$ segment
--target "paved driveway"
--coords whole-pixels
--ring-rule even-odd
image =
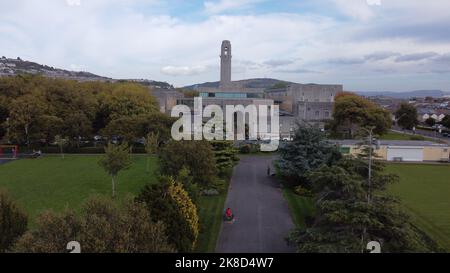
[[[289,232],[294,226],[292,221],[287,203],[284,199],[281,190],[273,177],[267,177],[267,168],[274,158],[264,156],[244,156],[235,168],[225,206],[230,207],[235,215],[236,219],[234,223],[223,223],[216,248],[216,252],[228,253],[251,252],[261,253],[262,252],[273,253],[294,252],[293,248],[287,246],[285,239]]]

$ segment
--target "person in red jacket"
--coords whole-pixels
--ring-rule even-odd
[[[225,213],[226,219],[231,220],[233,217],[233,215],[230,208],[227,208]]]

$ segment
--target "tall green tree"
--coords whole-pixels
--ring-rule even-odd
[[[199,184],[200,186],[207,187],[216,180],[217,170],[214,154],[210,143],[206,141],[177,141],[171,140],[162,147],[159,150],[158,154],[160,163],[161,173],[166,175],[177,176],[182,168],[188,168],[194,179],[194,182]]]
[[[65,117],[64,124],[64,129],[65,135],[67,135],[71,140],[75,139],[75,143],[78,148],[80,145],[80,137],[87,137],[91,134],[92,130],[92,121],[88,118],[86,114],[80,111],[76,111]]]
[[[210,141],[213,150],[217,168],[219,176],[226,178],[231,177],[232,170],[239,160],[238,155],[237,157],[238,150],[234,147],[234,143],[231,141]]]
[[[429,243],[429,238],[424,238],[423,234],[411,223],[409,217],[402,211],[397,199],[388,195],[386,191],[387,185],[397,182],[398,176],[386,174],[382,163],[377,162],[372,170],[372,196],[369,203],[367,197],[369,193],[367,160],[362,158],[343,158],[336,164],[332,166],[324,166],[309,173],[309,179],[312,183],[315,195],[316,213],[315,220],[312,226],[304,230],[297,229],[290,236],[290,241],[296,245],[299,252],[334,252],[356,253],[366,251],[366,246],[369,241],[377,241],[381,243],[383,252],[428,252],[437,250],[436,246]]]
[[[357,131],[359,131],[360,127],[374,127],[374,133],[381,135],[387,132],[390,128],[392,124],[390,114],[388,111],[378,106],[366,99],[354,94],[345,93],[336,97],[333,112],[333,119],[330,124],[330,126],[333,132],[338,135],[343,135],[346,137],[354,138]]]
[[[152,112],[152,113],[130,116],[125,116],[115,119],[108,123],[106,127],[101,130],[101,134],[108,136],[120,136],[124,138],[124,140],[130,143],[134,140],[144,137],[152,133],[158,134],[158,142],[161,142],[171,138],[170,130],[173,123],[173,119],[159,112]]]
[[[6,121],[9,116],[9,105],[10,101],[7,97],[3,95],[0,95],[0,140],[6,135],[7,129],[6,131],[7,127]]]
[[[158,104],[155,98],[150,95],[150,90],[147,88],[138,84],[130,83],[120,83],[115,85],[107,101],[107,105],[109,112],[109,121],[116,119],[126,116],[133,116],[145,114],[158,111]]]
[[[185,167],[183,167],[180,171],[176,177],[176,181],[181,184],[182,184],[184,189],[186,190],[189,195],[189,196],[194,204],[197,204],[199,197],[199,193],[200,195],[198,184],[194,182],[194,179],[190,173],[189,169]]]
[[[125,143],[119,145],[115,145],[110,142],[105,148],[105,153],[101,159],[100,158],[99,165],[111,176],[112,186],[112,197],[114,198],[116,193],[115,188],[115,181],[117,176],[119,172],[130,167],[131,163],[131,158],[129,146]]]
[[[286,180],[294,184],[300,184],[308,187],[309,183],[307,177],[307,173],[323,165],[330,165],[340,158],[341,156],[336,147],[329,143],[324,132],[321,131],[317,128],[307,127],[299,125],[294,133],[293,141],[281,144],[279,148],[280,157],[275,163],[280,175]]]
[[[137,198],[137,201],[145,203],[154,221],[163,221],[167,226],[167,233],[170,243],[176,246],[177,251],[186,252],[192,251],[195,248],[199,232],[199,220],[196,207],[181,183],[177,183],[171,176],[161,176],[158,184],[150,184],[146,185]]]
[[[60,134],[63,130],[64,125],[64,121],[63,119],[53,115],[49,115],[45,114],[38,118],[38,127],[40,131],[40,138],[45,140],[46,145],[47,145],[54,139],[56,135]]]
[[[36,140],[34,137],[40,132],[38,124],[39,119],[45,112],[45,104],[41,97],[35,93],[36,94],[27,94],[20,97],[16,99],[11,102],[9,122],[10,133],[12,134],[12,138],[20,142],[25,142],[29,146],[31,141]]]
[[[396,109],[395,115],[397,122],[398,125],[405,129],[412,129],[413,127],[418,125],[418,120],[417,116],[418,116],[416,108],[412,105],[407,103],[402,103],[397,110]]]

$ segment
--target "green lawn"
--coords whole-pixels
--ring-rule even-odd
[[[223,193],[217,196],[201,196],[200,198],[198,208],[199,206],[200,230],[199,239],[197,245],[196,252],[205,253],[215,253],[216,242],[220,231],[222,220],[222,216],[224,208],[224,204],[226,197],[226,193]]]
[[[294,193],[292,189],[288,188],[283,188],[283,194],[285,198],[288,203],[292,218],[296,227],[302,229],[306,228],[305,221],[305,217],[313,216],[314,212],[314,204],[311,198],[303,197],[298,195]]]
[[[28,213],[31,229],[38,214],[49,209],[60,211],[69,208],[79,211],[85,200],[91,196],[102,195],[111,196],[111,179],[97,163],[101,155],[66,155],[65,159],[55,155],[50,155],[36,159],[24,159],[0,165],[0,188],[5,188],[12,196]],[[226,193],[216,196],[201,196],[199,202],[199,215],[201,223],[201,232],[199,238],[197,252],[214,252],[216,243],[222,220],[222,214]],[[136,155],[130,168],[120,173],[116,183],[116,192],[119,200],[128,194],[136,195],[146,183],[156,183],[155,173],[157,165],[156,158],[151,158],[150,171],[146,173],[146,156]]]
[[[433,141],[435,140],[431,139],[418,135],[413,136],[411,135],[398,133],[396,132],[391,131],[385,134],[380,137],[381,140],[426,140]]]
[[[450,251],[450,165],[403,164],[389,164],[387,168],[389,172],[398,174],[401,179],[400,183],[391,186],[390,191],[401,199],[402,203],[411,214],[414,222],[439,244],[448,251]]]
[[[50,209],[60,211],[67,207],[78,211],[87,197],[98,195],[111,196],[111,179],[98,164],[99,156],[66,155],[65,159],[55,155],[34,159],[24,159],[0,165],[0,188],[6,188],[12,196],[27,211],[32,226],[37,215],[44,210]],[[151,158],[151,169],[149,173],[146,172],[146,160],[144,156],[134,156],[132,166],[127,170],[122,171],[117,178],[116,187],[117,197],[121,198],[128,194],[137,194],[146,183],[153,183],[157,180],[153,174],[156,167],[156,158]]]

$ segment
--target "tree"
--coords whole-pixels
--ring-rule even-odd
[[[399,107],[395,113],[395,116],[397,120],[397,124],[403,128],[406,129],[411,129],[417,125],[419,123],[417,119],[417,111],[415,107],[414,106],[407,103],[402,103]]]
[[[190,173],[194,177],[194,182],[206,187],[216,180],[217,171],[214,154],[211,145],[206,141],[177,141],[171,140],[162,147],[159,151],[160,167],[162,174],[174,176],[178,175],[181,169],[184,167],[188,168]]]
[[[27,229],[27,216],[8,195],[6,191],[0,189],[0,253],[8,251],[12,247],[14,243]]]
[[[83,228],[80,237],[80,242],[85,252],[103,253],[108,252],[137,253],[173,252],[173,247],[168,242],[165,225],[160,221],[153,221],[145,205],[137,202],[131,199],[127,199],[123,207],[118,207],[112,200],[104,199],[91,199],[85,204],[84,211]]]
[[[305,230],[295,230],[290,236],[290,242],[295,244],[299,252],[364,252],[366,245],[369,241],[377,241],[381,243],[383,252],[423,252],[436,251],[437,249],[434,245],[429,243],[430,239],[424,237],[422,233],[410,223],[409,217],[401,210],[397,200],[385,193],[387,185],[397,182],[399,177],[385,173],[382,163],[376,162],[372,172],[372,181],[373,194],[368,203],[368,170],[366,160],[361,158],[344,158],[332,166],[324,166],[309,173],[309,179],[312,183],[315,196],[316,214],[314,224]]]
[[[450,129],[450,115],[447,115],[442,119],[441,124],[447,128]]]
[[[190,98],[199,97],[199,92],[194,90],[180,90],[178,91],[183,92],[185,98]]]
[[[149,114],[141,115],[139,117],[138,128],[138,132],[137,130],[139,136],[145,136],[150,133],[157,133],[159,137],[158,141],[159,143],[164,142],[171,138],[171,127],[175,120],[175,118],[170,117],[167,115],[158,111],[159,112],[153,112]]]
[[[9,116],[9,101],[7,97],[6,96],[0,95],[0,140],[6,133],[6,126],[9,124],[6,124],[6,121]]]
[[[430,117],[431,118],[429,118],[426,120],[425,121],[426,124],[430,127],[434,126],[436,124],[436,120]]]
[[[81,248],[81,252],[90,253],[138,253],[161,252],[173,252],[173,247],[169,245],[163,222],[154,222],[151,218],[145,205],[135,202],[129,198],[125,199],[123,206],[118,206],[116,202],[103,198],[92,198],[87,201],[83,207],[81,215],[78,215],[71,211],[66,211],[62,213],[45,212],[37,218],[37,227],[23,235],[15,246],[14,251],[18,252],[39,253],[67,253],[66,246],[69,241],[79,241]]]
[[[73,241],[78,241],[82,226],[81,220],[76,215],[73,211],[66,210],[65,212],[58,214],[51,211],[45,211],[39,215],[36,221],[36,228],[28,231],[18,240],[13,249],[14,252],[27,253],[63,253],[67,252],[66,247],[68,242]]]
[[[181,184],[176,182],[171,176],[161,176],[158,184],[152,184],[146,185],[137,198],[137,201],[145,203],[154,221],[163,221],[167,226],[167,233],[170,243],[174,244],[178,251],[185,252],[192,251],[195,247],[199,232],[199,220],[196,207]]]
[[[80,145],[79,140],[94,133],[98,133],[111,123],[106,133],[118,134],[116,130],[131,142],[136,135],[138,139],[144,137],[150,132],[160,132],[160,140],[170,138],[170,128],[174,119],[159,112],[157,102],[147,87],[134,83],[114,82],[77,82],[72,80],[54,79],[36,75],[19,75],[14,77],[0,78],[0,138],[8,132],[10,140],[29,145],[45,138],[47,144],[57,134],[68,136],[70,141],[76,140],[76,146]],[[129,127],[129,121],[133,121],[133,128]]]
[[[38,123],[39,123],[38,127],[40,128],[40,134],[42,139],[46,139],[45,140],[47,146],[58,134],[59,133],[61,133],[64,123],[63,119],[53,115],[45,115],[45,114],[38,118]]]
[[[109,122],[107,126],[102,130],[101,129],[101,134],[107,136],[111,138],[114,136],[118,136],[122,137],[124,141],[131,145],[132,145],[133,140],[138,139],[144,135],[140,136],[138,130],[139,116],[125,116],[113,120]]]
[[[391,122],[390,113],[368,100],[354,94],[348,93],[343,93],[336,97],[333,112],[333,119],[330,123],[330,127],[335,134],[339,135],[343,134],[347,137],[354,138],[355,134],[359,129],[361,127],[375,127],[374,132],[377,134],[384,134],[391,126]]]
[[[230,178],[233,168],[237,163],[239,159],[237,155],[238,152],[234,145],[232,141],[212,141],[211,144],[213,150],[217,168],[219,176],[226,178]]]
[[[182,184],[184,189],[188,192],[189,196],[194,204],[197,204],[199,196],[199,188],[197,184],[195,183],[193,178],[190,173],[189,169],[185,167],[183,167],[180,171],[176,178],[176,181],[181,184]]]
[[[134,116],[138,115],[147,114],[158,111],[158,105],[156,99],[150,95],[149,89],[139,84],[131,83],[117,83],[114,87],[110,95],[107,100],[107,105],[109,112],[109,121],[120,118],[126,116]]]
[[[147,154],[146,171],[149,172],[149,157],[157,152],[159,145],[158,141],[159,139],[158,133],[149,133],[145,139],[145,150]]]
[[[56,135],[55,138],[55,144],[59,147],[60,151],[60,153],[63,160],[64,158],[64,154],[63,150],[65,145],[66,145],[68,141],[67,138],[64,138],[59,135]]]
[[[129,147],[126,143],[118,145],[110,143],[105,147],[105,155],[100,159],[99,163],[102,168],[111,176],[112,184],[112,197],[115,198],[115,179],[120,171],[128,168],[131,164],[131,159]]]
[[[145,137],[150,133],[158,134],[158,142],[161,142],[171,138],[170,130],[174,120],[163,113],[157,112],[152,113],[132,116],[126,116],[115,119],[108,123],[108,125],[100,132],[104,135],[111,136],[122,136],[126,142],[132,143],[133,140]]]
[[[20,142],[25,142],[28,146],[30,145],[31,137],[35,134],[39,132],[38,121],[39,117],[44,113],[45,104],[39,96],[34,94],[28,94],[20,97],[14,100],[11,105],[10,112],[9,124],[13,138]]]
[[[325,134],[316,128],[306,127],[299,125],[294,134],[293,141],[280,145],[279,150],[280,158],[275,163],[280,175],[286,180],[296,185],[301,184],[308,187],[309,185],[306,174],[310,171],[315,169],[323,165],[330,165],[340,158],[340,154],[336,147],[330,144],[326,138]]]
[[[78,148],[80,145],[80,138],[84,136],[88,136],[91,132],[92,128],[92,123],[90,119],[83,112],[77,111],[76,111],[67,116],[66,117],[64,121],[65,125],[64,127],[65,135],[69,136],[71,140],[76,139],[76,144]]]

